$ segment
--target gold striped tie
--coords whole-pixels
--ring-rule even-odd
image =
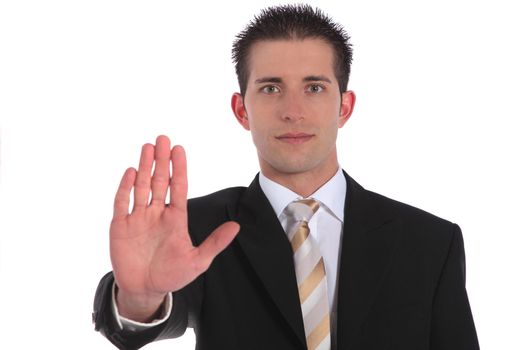
[[[287,233],[294,255],[294,260],[297,280],[308,350],[330,350],[330,323],[328,297],[327,286],[324,263],[317,243],[310,233],[308,222],[319,207],[319,203],[313,199],[306,199],[292,202],[286,207],[285,212],[293,223]]]

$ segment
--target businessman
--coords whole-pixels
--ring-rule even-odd
[[[336,144],[337,134],[351,116],[356,98],[354,93],[347,90],[352,54],[349,38],[343,28],[320,11],[303,4],[266,8],[237,37],[232,49],[240,91],[232,95],[231,106],[237,122],[252,134],[261,170],[249,186],[224,189],[204,197],[187,200],[186,160],[183,147],[172,147],[167,136],[158,136],[155,145],[143,145],[138,169],[130,168],[125,172],[115,197],[114,214],[110,229],[110,251],[113,271],[102,278],[96,293],[93,316],[95,327],[120,349],[137,349],[152,341],[179,336],[190,326],[194,329],[197,349],[374,349],[431,350],[478,349],[478,342],[465,288],[464,250],[461,232],[457,225],[415,208],[364,189],[341,168],[338,162]],[[133,191],[132,211],[128,210]]]

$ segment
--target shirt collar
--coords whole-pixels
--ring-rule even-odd
[[[346,180],[340,167],[334,176],[314,193],[308,198],[313,198],[319,201],[337,217],[340,221],[344,222],[344,205],[346,193]],[[268,199],[273,209],[278,217],[290,202],[304,198],[287,188],[269,179],[261,171],[259,174],[259,183],[263,192]]]

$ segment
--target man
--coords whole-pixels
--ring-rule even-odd
[[[131,168],[125,172],[115,198],[114,215],[110,230],[110,247],[113,271],[103,278],[97,290],[93,314],[97,329],[119,348],[136,349],[151,341],[182,335],[188,325],[194,328],[198,349],[479,349],[465,288],[464,253],[461,232],[458,226],[417,209],[365,190],[339,168],[336,145],[337,132],[351,116],[355,100],[354,92],[346,91],[352,52],[346,33],[322,13],[306,5],[276,7],[265,10],[238,36],[233,53],[241,92],[232,96],[232,108],[239,125],[251,132],[262,170],[249,187],[229,188],[204,197],[187,201],[186,159],[181,146],[171,148],[168,137],[160,136],[155,145],[144,144],[138,170]],[[134,193],[132,213],[128,213],[131,189]],[[169,205],[164,204],[169,191]]]

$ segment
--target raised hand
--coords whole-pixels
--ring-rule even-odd
[[[121,315],[139,321],[146,321],[152,317],[167,293],[181,289],[206,270],[214,258],[235,238],[240,226],[234,222],[227,222],[216,228],[206,240],[198,247],[193,246],[188,231],[187,208],[187,169],[184,149],[179,145],[170,150],[170,140],[165,136],[159,136],[156,141],[156,145],[145,144],[142,149],[138,171],[133,168],[127,169],[123,176],[115,198],[113,219],[110,228],[110,252],[114,275],[118,287],[117,302]],[[133,208],[129,214],[130,195],[132,188],[134,193]],[[169,188],[169,205],[165,204]],[[170,178],[170,162],[173,170]]]

